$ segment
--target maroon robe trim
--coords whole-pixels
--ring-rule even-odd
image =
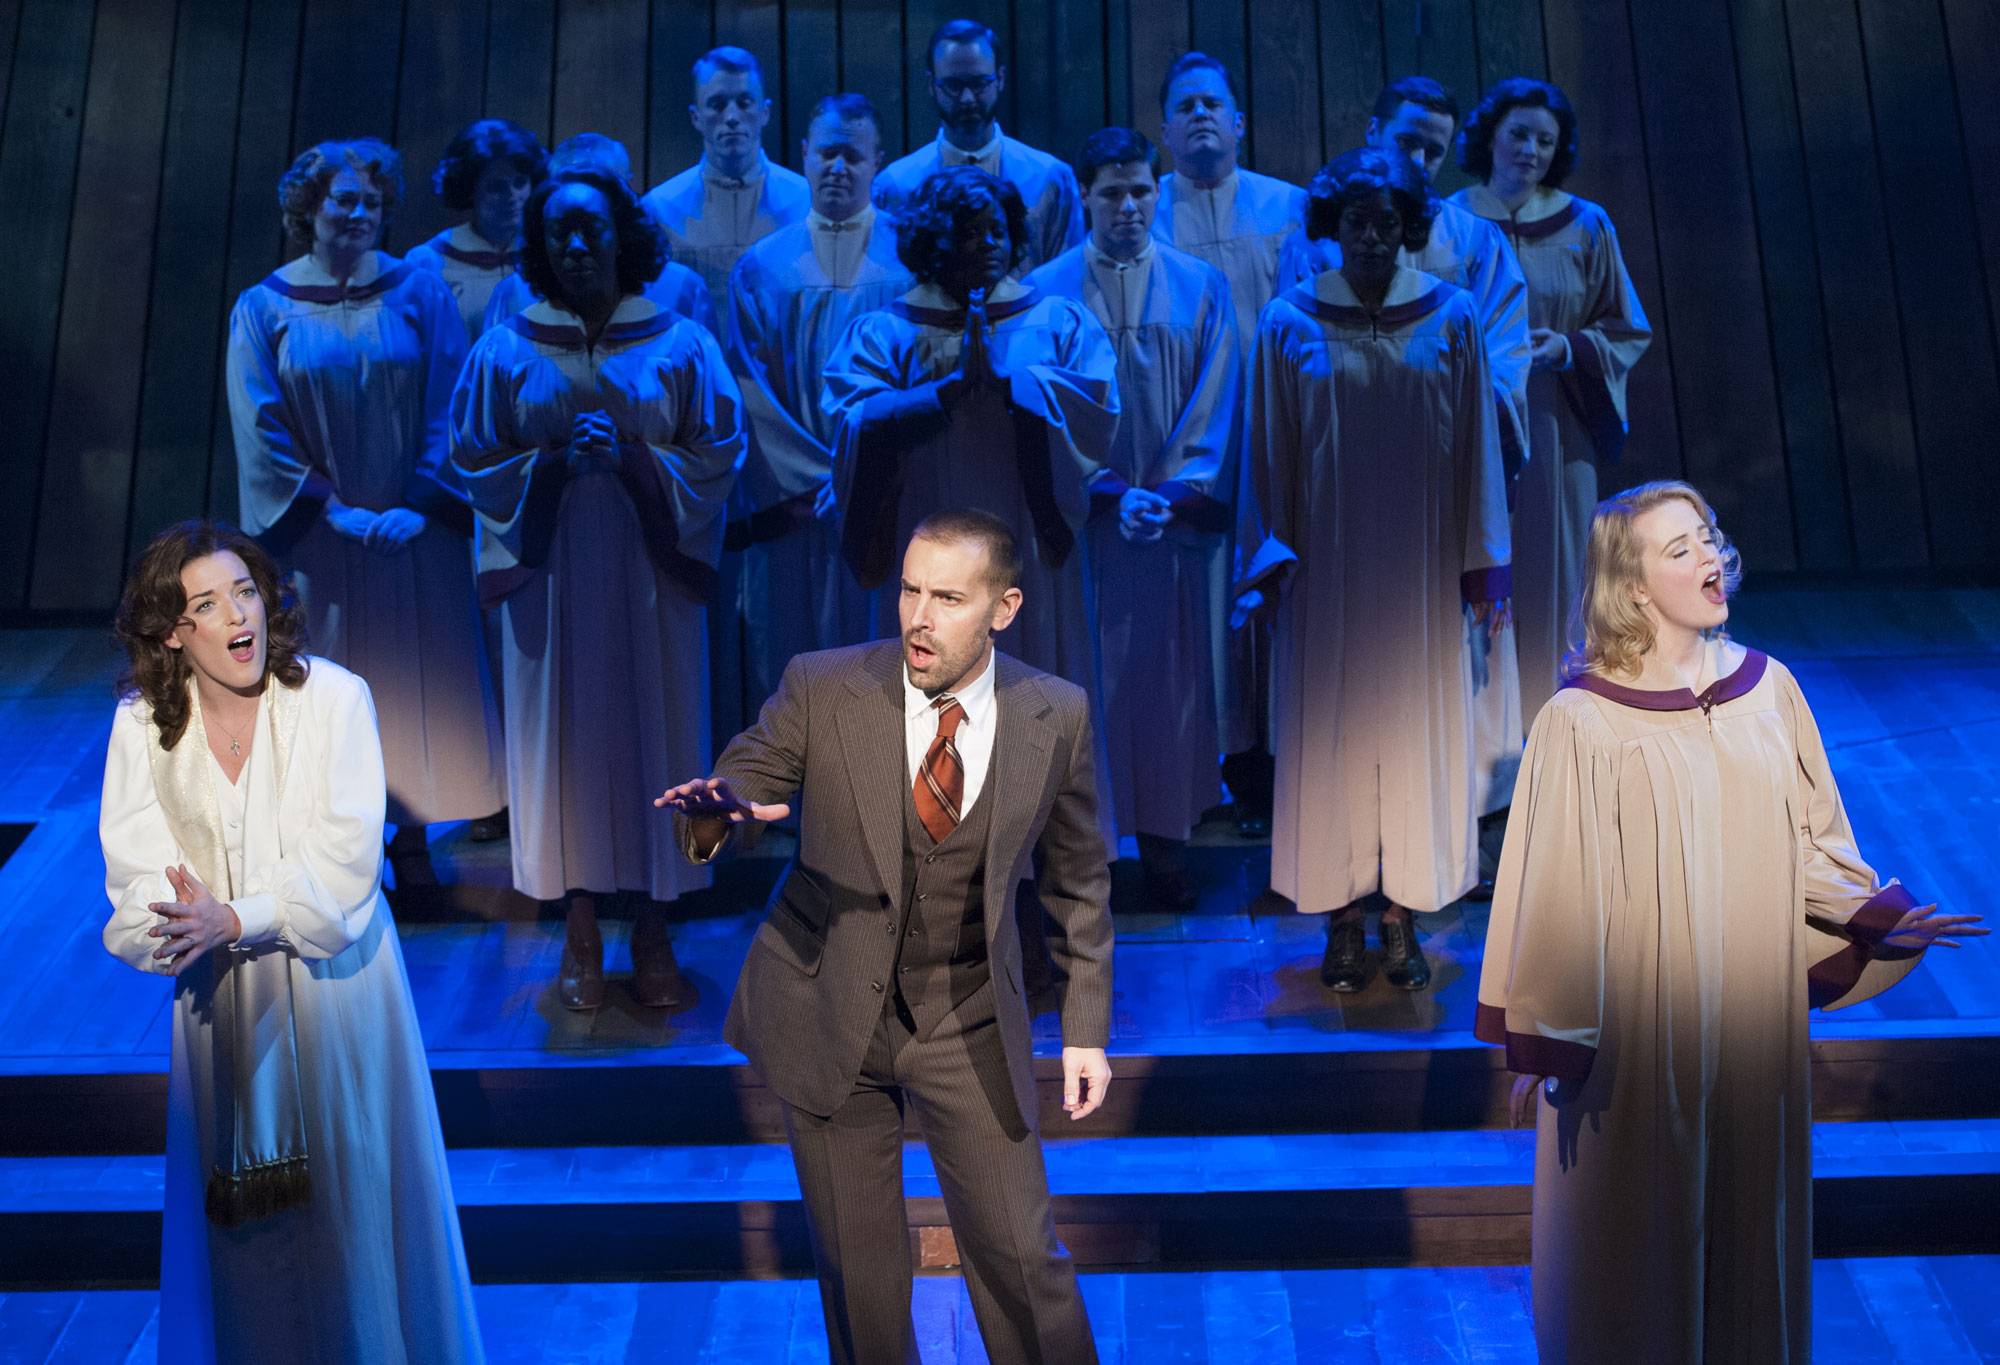
[[[718,596],[719,574],[713,566],[679,552],[679,525],[658,459],[645,443],[621,433],[619,440],[620,466],[617,475],[636,511],[649,558],[660,573],[679,586],[691,600],[700,605],[713,605]]]
[[[457,247],[446,241],[435,241],[432,247],[440,254],[453,260],[483,270],[498,270],[516,266],[521,258],[518,250],[499,252],[487,250],[468,250]]]
[[[419,469],[413,471],[406,482],[404,493],[404,505],[456,535],[470,539],[474,531],[474,516],[468,501],[456,491],[431,474]]]
[[[1552,235],[1573,223],[1579,215],[1578,201],[1574,198],[1560,210],[1544,218],[1523,223],[1513,218],[1487,220],[1494,222],[1510,235],[1518,239],[1532,241],[1543,239]]]
[[[255,538],[261,547],[275,557],[282,557],[320,520],[334,491],[330,481],[317,468],[309,468],[301,485],[283,514]]]
[[[477,586],[481,607],[494,608],[533,577],[545,563],[552,543],[563,493],[570,475],[565,451],[559,447],[543,447],[529,479],[521,510],[520,554],[514,566],[478,573]]]
[[[284,296],[303,302],[325,305],[359,302],[375,297],[402,283],[415,269],[405,260],[365,284],[357,286],[331,285],[299,285],[283,278],[280,272],[273,271],[261,281],[262,285]]]
[[[1687,688],[1652,690],[1623,686],[1588,672],[1565,681],[1563,687],[1587,690],[1634,709],[1661,711],[1705,710],[1747,694],[1761,681],[1769,662],[1768,656],[1754,649],[1747,649],[1745,658],[1731,674],[1714,682],[1698,696]]]
[[[911,304],[901,298],[885,305],[885,310],[917,325],[949,330],[962,330],[966,324],[966,310],[962,308],[951,310],[937,309]],[[1044,296],[1039,290],[1030,290],[1014,299],[987,305],[985,310],[988,323],[995,323],[1025,312],[1043,300]]]
[[[1809,1006],[1821,1009],[1842,999],[1858,985],[1867,964],[1872,960],[1914,957],[1916,950],[1883,947],[1881,940],[1918,901],[1901,883],[1883,887],[1850,919],[1846,927],[1852,938],[1842,949],[1812,965],[1808,975]]]
[[[1501,565],[1464,571],[1461,575],[1461,596],[1464,603],[1498,602],[1511,596],[1511,565]]]
[[[1571,355],[1571,366],[1558,374],[1559,385],[1572,410],[1590,435],[1596,455],[1604,464],[1615,465],[1620,461],[1626,436],[1626,426],[1605,380],[1601,358],[1595,346],[1588,344],[1585,331],[1564,333]]]
[[[586,350],[589,342],[582,326],[534,322],[521,313],[507,318],[503,324],[534,343],[574,350]],[[599,335],[599,343],[629,343],[656,336],[668,330],[682,318],[672,311],[661,309],[651,317],[628,322],[607,324]]]
[[[1580,1085],[1588,1078],[1597,1048],[1566,1040],[1516,1032],[1507,1029],[1504,1009],[1481,1002],[1477,1005],[1473,1033],[1479,1040],[1506,1048],[1506,1063],[1509,1070],[1522,1075],[1549,1077]]]
[[[1285,291],[1283,297],[1297,307],[1323,320],[1354,328],[1402,328],[1436,312],[1460,286],[1440,281],[1418,298],[1399,304],[1385,306],[1374,314],[1357,305],[1334,304],[1321,299],[1302,284]]]

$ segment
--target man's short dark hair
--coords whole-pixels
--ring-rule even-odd
[[[1113,126],[1094,132],[1084,142],[1076,169],[1080,186],[1088,192],[1102,167],[1144,162],[1157,177],[1158,168],[1156,151],[1148,139],[1133,129]]]
[[[1482,181],[1492,174],[1492,140],[1511,109],[1523,106],[1546,108],[1558,123],[1559,134],[1550,165],[1540,184],[1552,190],[1560,186],[1574,167],[1578,155],[1577,117],[1573,106],[1559,86],[1543,81],[1518,77],[1501,80],[1487,91],[1459,134],[1457,157],[1459,167]]]
[[[1402,104],[1410,103],[1447,116],[1455,126],[1460,119],[1460,108],[1451,93],[1437,81],[1425,76],[1408,76],[1386,85],[1378,95],[1371,114],[1377,122],[1385,125],[1395,117]]]
[[[808,139],[812,125],[823,119],[831,118],[837,123],[866,121],[875,129],[879,142],[884,138],[880,117],[874,105],[864,95],[849,92],[825,95],[816,103],[806,126]]]
[[[985,46],[997,66],[1001,63],[996,36],[992,29],[976,20],[961,18],[945,22],[932,33],[926,51],[925,69],[927,73],[935,71],[935,55],[939,46],[946,43]]]
[[[1190,51],[1178,58],[1169,68],[1161,83],[1159,99],[1163,114],[1167,113],[1167,100],[1174,82],[1189,71],[1197,69],[1209,69],[1219,74],[1232,101],[1240,110],[1240,102],[1229,69],[1219,60],[1199,51]]]
[[[1010,237],[1010,269],[1019,264],[1030,250],[1025,205],[1013,182],[998,179],[975,166],[963,165],[936,170],[926,177],[896,222],[898,258],[919,282],[935,283],[942,278],[955,247],[955,232],[960,216],[989,206],[1005,219]]]
[[[988,579],[996,598],[1006,591],[1020,587],[1022,566],[1015,537],[1008,523],[993,513],[978,508],[958,508],[937,512],[925,518],[912,532],[911,539],[946,544],[971,542],[983,546],[988,556]]]
[[[1369,146],[1342,154],[1320,170],[1309,183],[1306,234],[1310,240],[1337,239],[1339,222],[1346,206],[1355,199],[1386,190],[1403,224],[1403,246],[1413,252],[1423,250],[1441,203],[1427,181],[1407,157],[1388,155]]]
[[[697,87],[711,79],[718,70],[745,74],[755,77],[761,90],[765,89],[765,79],[759,62],[755,55],[743,48],[731,45],[721,45],[710,50],[697,59],[692,68],[693,81]]]

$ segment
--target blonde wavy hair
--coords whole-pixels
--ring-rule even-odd
[[[1720,562],[1725,596],[1734,596],[1741,580],[1740,555],[1720,531],[1711,505],[1692,485],[1680,480],[1661,480],[1636,486],[1601,502],[1595,509],[1586,549],[1582,587],[1569,622],[1570,651],[1563,660],[1561,675],[1568,680],[1586,673],[1617,676],[1636,674],[1655,642],[1654,631],[1631,593],[1644,582],[1643,547],[1633,525],[1639,516],[1667,502],[1680,499],[1693,507],[1710,531]],[[1708,633],[1710,638],[1727,638],[1719,628]]]

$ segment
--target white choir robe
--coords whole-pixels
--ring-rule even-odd
[[[785,665],[794,654],[860,643],[873,637],[871,601],[840,559],[838,520],[813,514],[818,493],[831,480],[836,421],[820,407],[821,376],[852,319],[891,302],[912,288],[913,279],[897,257],[894,224],[869,206],[841,224],[815,214],[766,236],[747,251],[731,274],[727,353],[743,393],[749,440],[744,468],[731,500],[729,542],[742,543],[735,580],[722,582],[722,605],[711,613],[711,646],[734,650],[745,666],[734,696],[715,696],[715,731],[732,736],[747,726],[776,688]],[[717,687],[722,688],[729,669],[717,665]]]
[[[1158,207],[1152,228],[1156,239],[1213,264],[1227,279],[1238,324],[1239,356],[1247,378],[1261,311],[1276,293],[1282,246],[1304,223],[1308,200],[1304,190],[1285,181],[1238,167],[1206,190],[1178,172],[1161,176]],[[1227,664],[1217,676],[1222,749],[1233,755],[1268,744],[1269,628],[1260,622],[1227,633]],[[1240,573],[1261,548],[1264,537],[1246,461],[1238,461],[1234,557]]]
[[[1529,326],[1563,333],[1572,358],[1567,368],[1529,373],[1525,408],[1530,446],[1515,495],[1515,612],[1519,641],[1522,713],[1530,721],[1556,689],[1570,615],[1581,589],[1584,550],[1599,493],[1599,463],[1616,464],[1626,433],[1626,378],[1651,341],[1651,330],[1625,267],[1612,224],[1601,207],[1561,191],[1538,190],[1514,216],[1482,185],[1452,195],[1448,202],[1496,223],[1508,239],[1528,285]]]
[[[438,275],[452,291],[469,339],[476,339],[487,326],[487,306],[496,287],[514,274],[520,256],[518,245],[498,252],[468,224],[461,224],[438,233],[410,250],[405,259],[412,265]]]
[[[741,399],[717,343],[705,330],[634,295],[623,300],[593,346],[573,315],[544,302],[490,330],[473,349],[453,399],[453,458],[479,515],[480,596],[501,610],[514,882],[521,892],[547,902],[572,891],[636,891],[663,902],[710,883],[709,869],[687,864],[651,803],[664,772],[707,772],[709,761],[705,603],[713,593],[727,498],[744,454]],[[565,455],[578,414],[607,412],[618,431],[619,454],[604,464],[572,469]]]
[[[294,575],[315,649],[368,679],[379,709],[388,777],[390,819],[401,825],[483,817],[505,804],[499,717],[473,588],[472,515],[447,465],[449,401],[467,343],[455,300],[438,276],[372,251],[345,289],[303,255],[242,293],[232,314],[226,380],[237,457],[240,520]],[[428,528],[400,550],[373,549],[338,534],[323,516],[329,493],[347,505],[374,511],[408,506],[427,517]]]
[[[1476,880],[1471,653],[1465,604],[1507,596],[1508,528],[1498,436],[1478,317],[1467,291],[1405,267],[1395,274],[1381,312],[1371,318],[1338,272],[1326,272],[1274,299],[1260,325],[1251,396],[1249,460],[1271,536],[1297,554],[1296,568],[1284,582],[1275,630],[1273,889],[1307,913],[1335,910],[1379,889],[1398,905],[1433,912],[1461,896]]]
[[[641,295],[666,311],[687,318],[712,332],[718,331],[715,308],[706,283],[693,270],[672,260],[663,261],[660,275],[643,286]],[[493,288],[479,334],[532,306],[537,300],[524,278],[514,270]]]
[[[1174,248],[1150,242],[1130,264],[1115,263],[1089,240],[1029,275],[1025,287],[1083,302],[1102,325],[1116,352],[1120,418],[1105,472],[1094,483],[1093,513],[1085,533],[1095,594],[1108,773],[1100,785],[1111,793],[1120,832],[1183,840],[1220,796],[1216,678],[1226,663],[1232,506],[1242,435],[1242,368],[1228,282],[1215,267]],[[1172,504],[1175,517],[1157,543],[1129,543],[1119,532],[1118,500],[1130,486],[1158,492]]]
[[[275,770],[273,698],[261,700],[244,769],[232,787],[193,723],[179,741],[214,790],[181,798],[207,807],[206,838],[226,864],[201,874],[213,895],[235,907],[244,929],[239,948],[217,948],[173,982],[158,1356],[177,1363],[292,1361],[478,1363],[483,1356],[427,1060],[393,921],[381,888],[385,804],[382,750],[366,682],[325,658],[313,658],[295,701],[282,785]],[[219,1149],[214,992],[224,962],[229,971],[288,977],[300,1118],[312,1191],[309,1203],[225,1230],[208,1223],[203,1194]],[[121,703],[111,729],[99,819],[112,915],[102,933],[107,950],[135,969],[164,975],[150,903],[175,900],[166,866],[203,867],[203,849],[181,847],[163,809],[152,766],[158,739],[144,702]],[[242,1077],[221,1092],[241,1096],[250,1084]]]
[[[1443,201],[1423,251],[1401,250],[1398,262],[1469,290],[1484,331],[1511,508],[1514,481],[1521,471],[1527,450],[1527,387],[1529,372],[1529,315],[1526,282],[1504,235],[1491,223],[1450,201]],[[1482,815],[1505,807],[1510,799],[1524,739],[1516,628],[1512,623],[1495,632],[1468,622],[1474,646],[1475,732],[1478,772],[1477,805]],[[1310,240],[1301,231],[1286,243],[1280,269],[1281,289],[1341,265],[1340,245],[1333,239]]]
[[[1813,1241],[1809,1009],[1841,1007],[1875,995],[1909,973],[1918,955],[1882,947],[1882,938],[1917,901],[1900,883],[1884,884],[1859,853],[1812,713],[1788,669],[1756,652],[1717,640],[1708,645],[1715,682],[1698,697],[1655,660],[1630,686],[1587,674],[1544,705],[1530,732],[1496,882],[1474,1028],[1480,1039],[1505,1046],[1510,1069],[1560,1082],[1538,1105],[1532,1229],[1534,1324],[1543,1365],[1692,1365],[1721,1361],[1808,1365]]]
[[[810,187],[802,175],[771,161],[759,151],[759,162],[748,177],[738,180],[712,172],[705,158],[647,192],[640,202],[665,231],[672,259],[691,266],[709,289],[712,307],[711,328],[719,341],[725,340],[729,276],[739,258],[752,244],[781,227],[803,220],[811,207]]]
[[[949,142],[941,129],[933,142],[891,163],[875,177],[873,202],[893,218],[899,215],[931,173],[952,166],[973,165],[1016,187],[1026,207],[1029,242],[1026,256],[1012,271],[1017,278],[1084,241],[1085,229],[1081,195],[1074,170],[1063,160],[1005,135],[996,122],[990,142],[976,152],[966,153]]]

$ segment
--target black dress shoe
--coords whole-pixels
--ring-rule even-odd
[[[491,815],[473,820],[468,825],[467,837],[471,842],[480,843],[496,842],[510,837],[510,821],[508,808],[503,808]]]
[[[1407,919],[1393,920],[1385,918],[1380,925],[1380,938],[1385,967],[1385,976],[1391,985],[1405,991],[1419,991],[1428,986],[1431,978],[1430,966],[1421,948],[1413,923]]]
[[[1373,971],[1366,954],[1364,926],[1358,916],[1331,924],[1320,975],[1324,985],[1338,993],[1353,993],[1364,989],[1372,979]]]

